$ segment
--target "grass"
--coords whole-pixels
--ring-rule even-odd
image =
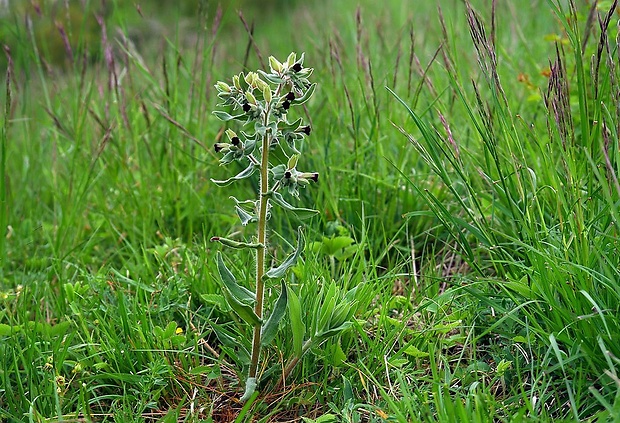
[[[249,5],[201,8],[189,18],[171,10],[115,2],[104,12],[95,1],[86,6],[105,21],[105,33],[62,20],[74,62],[58,28],[39,36],[53,10],[31,11],[32,30],[23,25],[23,8],[3,17],[2,33],[11,44],[2,98],[0,223],[7,232],[0,242],[0,421],[30,421],[310,421],[611,421],[620,413],[618,203],[619,86],[617,28],[605,19],[615,2],[599,2],[598,9],[570,2],[538,1],[517,10],[510,3],[473,1],[472,9],[458,1],[360,3],[344,0],[334,4],[318,0],[258,9]],[[303,357],[285,387],[273,392],[266,386],[252,402],[238,404],[247,359],[238,348],[249,337],[246,329],[216,300],[220,290],[211,235],[243,234],[227,195],[246,198],[259,186],[235,186],[225,194],[209,181],[227,177],[211,147],[224,128],[210,113],[215,107],[214,82],[247,68],[257,68],[270,55],[283,58],[291,51],[304,51],[319,87],[308,107],[313,133],[304,147],[305,166],[322,174],[320,184],[303,192],[300,203],[322,211],[308,226],[309,243],[339,235],[354,240],[348,250],[329,254],[329,247],[309,249],[290,278],[303,307],[317,304],[317,293],[333,279],[343,291],[358,286],[354,327],[337,340],[330,340]],[[287,321],[272,347],[265,350],[266,367],[258,370],[276,380],[293,348]],[[229,265],[251,285],[251,255],[240,252]],[[271,253],[282,258],[292,246],[272,238]],[[280,233],[294,232],[297,221],[271,220]],[[235,7],[253,34],[251,41]]]

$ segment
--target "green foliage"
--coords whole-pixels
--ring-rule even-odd
[[[309,421],[612,421],[618,413],[618,243],[617,58],[614,2],[532,2],[515,7],[511,2],[453,2],[378,2],[342,0],[327,7],[321,2],[104,2],[11,2],[9,12],[1,10],[0,39],[11,48],[1,59],[2,151],[0,177],[2,274],[0,280],[0,421],[290,421],[303,417]],[[225,123],[211,113],[218,100],[214,82],[253,69],[270,69],[267,51],[279,57],[301,47],[312,60],[317,87],[312,98],[302,95],[287,122],[270,129],[281,132],[285,147],[270,150],[272,184],[298,163],[322,175],[312,189],[300,189],[309,179],[302,169],[290,173],[297,180],[269,193],[269,243],[253,240],[261,172],[243,153],[258,155],[262,139],[238,117],[243,109],[220,109]],[[236,287],[255,293],[255,253],[266,245],[266,271],[301,253],[280,279],[264,279],[267,312],[261,320],[261,357],[257,390],[243,406],[237,401],[250,367],[254,327],[245,323],[255,302]],[[225,290],[215,244],[207,241],[215,235],[234,251],[221,259],[236,284]],[[324,337],[344,319],[350,322],[337,337]],[[280,81],[268,71],[259,78],[275,87]],[[72,61],[56,22],[62,25],[74,57]],[[220,156],[209,146],[213,143],[229,144]],[[256,89],[252,94],[258,104],[270,95]],[[297,235],[298,219],[306,219],[302,238]],[[234,149],[232,130],[245,149]],[[228,153],[228,166],[218,166],[218,160]],[[218,189],[210,180],[227,182]],[[234,291],[239,304],[231,308]]]

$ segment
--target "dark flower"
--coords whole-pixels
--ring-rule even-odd
[[[295,72],[300,72],[302,69],[302,67],[300,63],[296,63],[292,66],[292,70]]]
[[[308,124],[307,126],[304,126],[300,128],[302,132],[306,134],[307,135],[309,135],[311,132],[311,128]]]
[[[251,107],[249,103],[244,103],[242,107],[243,111],[247,113],[248,112],[251,110]]]
[[[290,171],[288,170],[284,173],[284,177],[287,179],[290,179],[292,175]]]
[[[235,146],[238,146],[240,143],[240,139],[236,136],[231,139],[231,143]]]
[[[288,110],[290,107],[290,102],[287,100],[285,100],[282,104],[282,106],[284,110]]]
[[[291,101],[293,101],[295,99],[295,95],[291,90],[286,96],[286,100]]]

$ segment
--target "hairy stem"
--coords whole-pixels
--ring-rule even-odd
[[[269,163],[268,159],[269,153],[269,132],[263,136],[262,145],[260,172],[260,193],[259,204],[258,227],[258,238],[257,242],[262,246],[257,249],[256,270],[256,301],[254,310],[257,316],[262,319],[263,310],[264,288],[263,276],[265,271],[266,241],[267,235],[267,215],[269,199],[267,195],[269,190],[268,171]],[[254,328],[251,359],[248,378],[256,378],[261,346],[261,325],[257,324]],[[265,127],[268,122],[268,111],[265,111]]]

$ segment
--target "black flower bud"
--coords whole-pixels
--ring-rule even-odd
[[[282,106],[284,110],[288,110],[290,107],[290,102],[287,100],[285,100],[282,104]]]
[[[295,98],[295,94],[291,91],[288,93],[287,94],[285,98],[289,101],[289,102],[294,100]]]
[[[311,132],[311,127],[308,125],[300,128],[301,132],[302,132],[307,135],[309,135]]]
[[[284,174],[284,178],[289,179],[290,179],[292,175],[290,171],[288,169]]]
[[[231,139],[231,143],[235,146],[239,146],[240,142],[240,139],[236,136],[235,136]]]
[[[242,107],[243,111],[247,113],[248,112],[251,110],[251,107],[249,103],[244,103]]]
[[[295,72],[300,72],[302,69],[302,65],[300,63],[296,63],[292,66],[292,70]]]

